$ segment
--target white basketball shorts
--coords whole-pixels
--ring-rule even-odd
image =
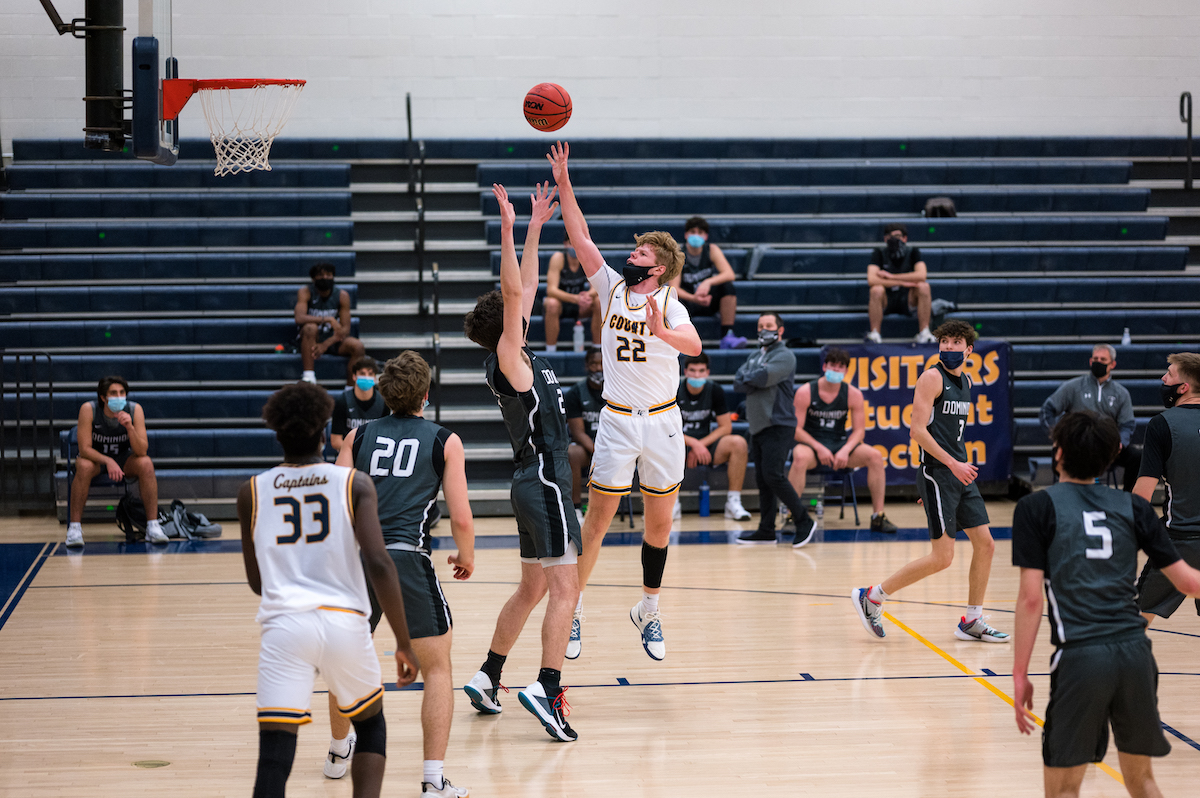
[[[673,401],[652,408],[629,408],[609,403],[601,410],[591,469],[591,488],[600,493],[612,495],[630,494],[635,467],[643,496],[668,496],[676,494],[683,479],[686,455],[680,410]]]
[[[303,724],[311,722],[310,706],[316,673],[320,673],[330,691],[337,696],[339,713],[347,717],[354,717],[383,693],[379,661],[372,642],[369,620],[360,614],[347,610],[318,609],[307,612],[274,616],[263,623],[257,686],[257,713],[259,722]]]

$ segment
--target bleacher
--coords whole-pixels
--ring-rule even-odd
[[[816,377],[820,344],[859,341],[867,328],[865,265],[886,221],[903,220],[929,267],[933,297],[952,301],[983,337],[1012,341],[1018,475],[1027,457],[1048,450],[1036,418],[1037,406],[1065,378],[1084,373],[1092,342],[1117,343],[1127,327],[1135,343],[1118,347],[1118,378],[1132,393],[1141,431],[1158,404],[1156,383],[1168,353],[1200,344],[1200,274],[1188,266],[1199,243],[1172,212],[1185,201],[1158,176],[1182,150],[1183,143],[1161,139],[760,140],[572,141],[572,177],[594,238],[614,265],[623,261],[636,232],[659,227],[680,235],[686,216],[703,214],[739,276],[737,334],[751,335],[759,310],[781,311],[789,337],[809,342],[797,350],[799,379]],[[412,347],[431,358],[434,317],[418,306],[413,249],[415,218],[407,191],[403,141],[279,140],[272,152],[272,170],[216,179],[199,143],[185,141],[179,165],[161,168],[58,141],[17,141],[0,205],[0,331],[5,349],[40,349],[51,353],[55,396],[15,400],[13,375],[4,375],[4,419],[51,413],[59,430],[69,428],[103,374],[124,374],[145,409],[163,500],[180,497],[214,517],[228,517],[237,482],[281,456],[258,414],[269,393],[300,374],[299,355],[274,350],[294,337],[291,306],[312,262],[330,260],[356,305],[355,331],[380,359]],[[472,497],[479,507],[504,511],[512,458],[493,397],[481,381],[483,352],[461,337],[461,317],[477,295],[497,284],[499,225],[490,183],[504,182],[523,214],[534,182],[551,179],[542,141],[446,141],[427,141],[428,260],[441,260],[441,389],[435,392],[443,419],[467,444]],[[718,350],[715,318],[696,320],[718,380],[728,385],[746,353]],[[561,351],[550,358],[566,383],[583,376],[582,354]],[[923,219],[924,201],[937,195],[955,200],[958,218]],[[344,360],[325,357],[317,363],[318,379],[332,390],[342,383]],[[909,340],[916,331],[912,319],[887,317],[884,339]],[[542,268],[563,237],[561,221],[543,229]],[[542,318],[530,323],[530,342],[545,340]],[[65,509],[64,463],[60,463],[57,496]]]

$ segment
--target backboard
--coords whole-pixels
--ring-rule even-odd
[[[172,27],[172,0],[139,0],[139,20],[138,35],[133,41],[132,71],[133,117],[131,134],[134,154],[139,158],[166,165],[173,164],[178,156],[178,120],[164,120],[162,116],[162,79],[178,78],[178,66],[173,54]]]

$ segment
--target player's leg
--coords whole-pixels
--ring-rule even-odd
[[[928,330],[931,318],[931,290],[928,282],[922,281],[916,287],[909,290],[908,295],[908,304],[910,309],[915,308],[918,321],[918,331]]]
[[[105,471],[103,466],[83,457],[77,457],[75,464],[75,475],[70,486],[70,496],[69,521],[65,545],[71,548],[82,547],[84,544],[81,524],[82,516],[90,489],[90,484],[94,478]]]
[[[353,365],[365,355],[365,345],[358,338],[350,336],[338,343],[336,347],[338,355],[346,358],[346,386],[353,386],[355,381]]]
[[[443,765],[448,744],[453,710],[453,692],[451,653],[452,630],[441,635],[416,638],[412,638],[412,647],[420,663],[424,686],[422,695],[421,718],[424,764],[422,781],[440,790],[444,787]]]
[[[547,296],[543,301],[543,313],[547,348],[555,347],[558,339],[560,330],[560,321],[563,307],[560,300]]]
[[[848,459],[848,466],[852,468],[866,468],[868,472],[868,488],[871,496],[872,510],[873,515],[883,514],[886,492],[886,462],[878,450],[871,446],[860,444],[853,451]]]
[[[384,717],[382,696],[380,696],[352,718],[357,740],[357,748],[351,767],[353,798],[379,798],[386,766],[386,722]]]
[[[812,449],[806,444],[797,443],[792,449],[792,463],[788,476],[789,483],[798,494],[802,493],[806,484],[807,472],[811,469],[816,467],[818,463],[816,456]]]
[[[342,715],[338,709],[338,699],[335,693],[331,690],[327,693],[329,713],[331,741],[323,771],[325,776],[329,778],[343,778],[347,769],[347,762],[352,758],[354,741],[350,737],[352,723],[350,719]]]
[[[1157,706],[1158,667],[1153,655],[1150,640],[1143,634],[1130,639],[1094,649],[1102,651],[1107,655],[1104,667],[1117,673],[1117,680],[1107,706],[1115,744],[1120,756],[1121,771],[1129,794],[1137,798],[1161,795],[1154,781],[1150,761],[1151,757],[1168,755],[1170,746],[1165,737]]]
[[[1067,768],[1044,767],[1044,786],[1046,798],[1074,798],[1079,795],[1081,784],[1087,769],[1087,765],[1081,765]]]
[[[953,534],[942,535],[931,541],[931,550],[929,554],[907,563],[880,584],[885,598],[902,589],[949,567],[953,561],[955,544]]]
[[[725,518],[738,521],[749,521],[750,515],[742,505],[741,496],[748,459],[748,446],[745,438],[739,434],[729,434],[718,440],[713,455],[712,461],[714,466],[727,465],[727,477],[728,487],[724,511]]]
[[[318,610],[313,613],[321,625],[321,647],[317,665],[331,692],[339,697],[337,711],[353,723],[356,740],[350,768],[355,798],[375,798],[380,795],[386,760],[386,724],[382,710],[383,685],[380,664],[372,641],[370,620],[350,613]]]
[[[1163,794],[1158,788],[1153,776],[1151,760],[1150,756],[1137,755],[1118,751],[1118,755],[1121,772],[1126,788],[1132,798],[1162,798]]]
[[[147,519],[147,540],[153,543],[166,543],[168,539],[162,530],[158,517],[158,489],[155,471],[151,458],[147,456],[130,455],[123,466],[127,478],[136,478],[138,482],[140,495],[145,508]]]
[[[809,515],[800,498],[800,494],[789,481],[786,469],[786,460],[793,447],[795,430],[792,426],[776,425],[761,431],[758,436],[761,440],[760,451],[762,456],[756,462],[756,474],[761,472],[761,482],[766,484],[772,496],[768,503],[773,504],[775,500],[781,501],[790,511],[796,527],[794,546],[802,546],[809,542],[815,530],[815,520]],[[760,495],[760,511],[769,510],[768,506],[763,504],[764,500]]]
[[[558,742],[573,742],[578,736],[565,719],[569,711],[561,682],[561,671],[571,628],[571,620],[579,592],[577,555],[573,541],[564,556],[542,559],[539,567],[543,566],[549,597],[542,628],[542,652],[541,667],[537,680],[518,693],[519,703],[539,721],[550,736]]]
[[[869,319],[869,327],[871,332],[879,334],[884,314],[884,310],[888,303],[887,290],[882,286],[872,286],[869,290],[868,315]]]
[[[318,324],[310,322],[301,326],[299,338],[300,342],[300,351],[302,363],[302,368],[304,372],[314,371],[315,357],[313,349],[318,339]]]
[[[579,557],[579,579],[581,588],[585,588],[598,559],[603,539],[607,532],[619,508],[620,502],[625,494],[612,494],[600,491],[593,485],[589,490],[588,509],[582,530],[583,550]]]
[[[982,605],[990,577],[991,566],[994,555],[995,543],[987,524],[964,529],[972,545],[972,557],[969,572],[969,595],[968,600],[970,605]]]
[[[989,521],[985,504],[976,483],[963,487],[959,500],[956,514],[957,526],[965,531],[972,545],[972,557],[969,570],[969,595],[966,610],[955,630],[955,634],[958,639],[997,643],[1010,643],[1010,635],[992,628],[983,614],[983,606],[996,546],[988,525]]]
[[[547,586],[542,567],[532,553],[532,547],[523,548],[521,559],[521,578],[516,590],[505,603],[497,619],[487,656],[476,675],[463,688],[473,707],[485,714],[499,714],[502,710],[498,699],[502,669],[531,612],[546,594]],[[521,535],[522,547],[527,547],[526,536]]]
[[[637,417],[606,407],[601,411],[591,468],[588,507],[582,531],[582,550],[578,560],[580,588],[585,591],[588,580],[598,558],[602,542],[618,510],[621,499],[630,493],[634,471],[642,450],[642,439],[640,421]],[[683,458],[681,454],[679,464],[682,469]],[[678,436],[681,445],[683,436]]]
[[[256,702],[259,727],[259,754],[253,795],[257,798],[282,798],[294,760],[298,727],[311,721],[310,704],[320,650],[316,615],[315,611],[298,615],[275,616],[264,624],[261,637],[257,679]]]

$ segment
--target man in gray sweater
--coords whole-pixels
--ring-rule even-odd
[[[1131,493],[1136,482],[1142,456],[1142,447],[1129,445],[1136,426],[1131,398],[1127,389],[1115,381],[1111,376],[1116,364],[1116,349],[1108,344],[1096,344],[1089,362],[1090,373],[1069,380],[1061,385],[1044,403],[1040,411],[1039,418],[1043,431],[1049,436],[1054,425],[1067,413],[1088,410],[1113,418],[1119,428],[1121,449],[1112,465],[1124,467],[1124,490]]]
[[[757,531],[741,533],[737,542],[743,544],[774,544],[776,540],[775,524],[778,502],[782,501],[789,509],[796,524],[795,547],[805,546],[811,539],[816,525],[805,509],[800,497],[787,479],[786,459],[793,445],[797,422],[793,407],[795,367],[795,356],[784,344],[784,328],[781,317],[775,313],[765,313],[758,318],[758,346],[735,374],[734,391],[747,394],[746,415],[751,434],[750,457],[755,464],[760,510],[760,522]]]

